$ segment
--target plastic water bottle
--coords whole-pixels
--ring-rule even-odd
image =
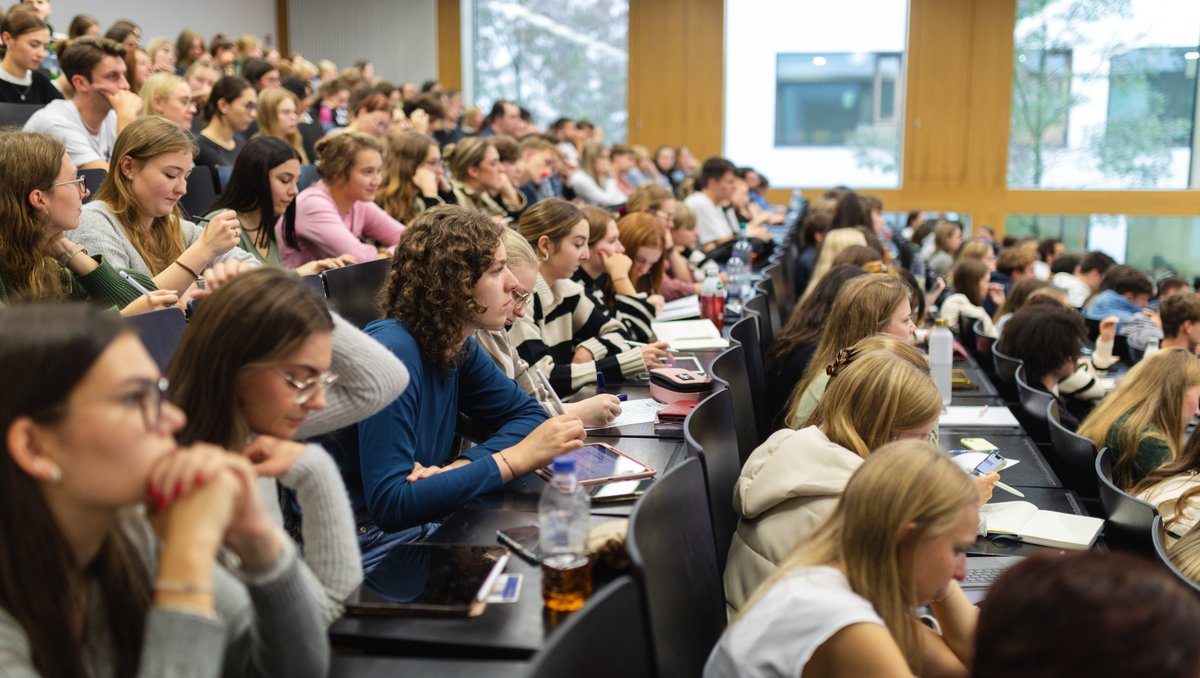
[[[748,276],[746,261],[741,258],[737,248],[735,247],[726,263],[726,270],[729,282],[727,297],[727,307],[734,313],[740,315],[742,311],[742,299],[743,289],[742,280]]]
[[[953,335],[949,329],[947,319],[937,319],[935,326],[930,335],[929,342],[929,350],[931,371],[944,406],[950,405],[952,397],[952,383]]]
[[[719,269],[715,263],[709,261],[704,268],[705,276],[701,286],[700,298],[701,308],[701,317],[710,320],[720,332],[723,328],[725,300],[725,294],[720,277]]]
[[[747,228],[745,223],[740,223],[739,228],[738,239],[733,248],[733,254],[738,255],[743,263],[743,274],[736,282],[730,275],[730,286],[738,285],[740,289],[740,297],[744,300],[748,299],[753,293],[751,282],[751,276],[754,256],[752,247],[747,235]]]
[[[1147,358],[1154,353],[1158,352],[1160,349],[1160,340],[1156,338],[1148,340],[1148,341],[1143,354],[1143,359]]]
[[[577,482],[575,460],[561,455],[552,462],[553,477],[542,494],[538,505],[539,539],[543,570],[542,591],[545,607],[557,612],[569,612],[581,608],[592,593],[591,566],[586,547],[590,514],[590,499],[584,487]]]

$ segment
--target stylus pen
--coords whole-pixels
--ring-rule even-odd
[[[152,297],[151,291],[141,284],[128,273],[123,270],[119,270],[118,275],[128,284],[140,293],[148,298]]]
[[[528,562],[535,565],[540,565],[540,559],[537,554],[518,541],[512,538],[501,530],[497,530],[497,536],[499,540]]]
[[[505,554],[499,557],[491,572],[485,581],[476,597],[476,602],[480,602],[486,600],[491,594],[495,586],[496,581],[503,572],[509,559],[509,555]]]
[[[534,371],[548,391],[559,412],[564,414],[567,412],[565,407],[553,388],[547,377],[540,370],[540,368],[534,368]]]
[[[649,344],[642,342],[627,340],[626,343],[631,346],[636,347],[645,347],[649,345]],[[671,353],[681,353],[680,350],[668,347],[666,350]]]
[[[1016,496],[1024,498],[1025,496],[1023,493],[1010,486],[1006,484],[1001,481],[996,481],[995,485],[999,488]]]

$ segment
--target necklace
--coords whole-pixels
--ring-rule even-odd
[[[17,92],[19,97],[22,102],[26,101],[27,96],[32,87],[32,82],[23,89],[24,90],[19,89],[15,84],[10,83]]]

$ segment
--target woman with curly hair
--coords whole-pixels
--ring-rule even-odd
[[[391,404],[358,425],[358,449],[344,454],[341,464],[356,513],[360,516],[358,535],[366,572],[374,567],[394,543],[421,540],[436,522],[478,494],[496,491],[513,478],[548,464],[553,457],[581,446],[585,434],[581,420],[572,414],[548,419],[545,410],[500,371],[470,335],[477,330],[503,330],[513,304],[517,280],[509,270],[500,226],[481,214],[456,206],[439,206],[417,216],[400,241],[378,301],[382,318],[365,329],[409,368],[410,386]],[[459,411],[493,435],[456,457],[450,451]]]

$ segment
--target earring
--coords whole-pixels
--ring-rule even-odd
[[[549,256],[546,252],[539,250],[538,253],[538,258],[540,262],[548,261]]]
[[[42,471],[48,475],[51,482],[57,484],[62,481],[63,475],[61,468],[56,464],[47,460],[42,460],[40,464]]]

